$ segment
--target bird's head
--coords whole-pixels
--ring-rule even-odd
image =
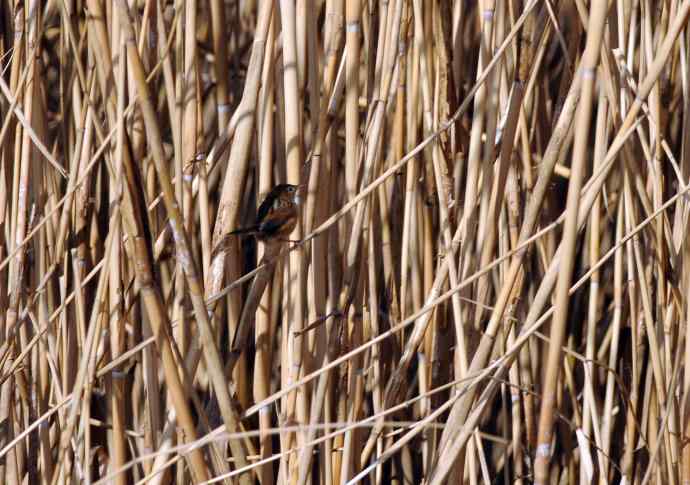
[[[277,197],[284,201],[299,205],[301,201],[300,192],[300,186],[296,185],[288,184],[279,184],[274,190],[276,191]]]

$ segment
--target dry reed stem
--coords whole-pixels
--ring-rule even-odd
[[[0,5],[0,483],[341,483],[686,483],[690,478],[688,344],[688,224],[689,162],[688,1],[385,1],[302,0],[277,2],[241,0],[48,1],[21,0]],[[255,207],[273,184],[300,183],[305,197],[294,244],[265,245],[227,233],[254,220]]]

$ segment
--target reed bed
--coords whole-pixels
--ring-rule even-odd
[[[0,484],[255,484],[677,484],[690,483],[690,339],[690,243],[686,243],[690,205],[690,63],[689,2],[677,0],[435,0],[1,0],[0,15]],[[261,242],[229,233],[252,224],[262,198],[279,182],[301,186],[301,220],[287,242]]]

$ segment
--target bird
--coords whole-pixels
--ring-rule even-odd
[[[289,241],[288,237],[297,224],[299,217],[300,198],[298,185],[280,184],[274,187],[266,196],[258,208],[256,221],[253,225],[230,232],[231,235],[252,235],[259,241],[266,242]]]

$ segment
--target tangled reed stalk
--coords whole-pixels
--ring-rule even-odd
[[[690,483],[690,338],[689,204],[690,172],[690,45],[688,0],[601,0],[1,0],[0,9],[0,482],[8,485],[85,483],[396,484]],[[301,186],[301,220],[287,241],[264,243],[229,233],[252,224],[262,198],[279,182]]]

